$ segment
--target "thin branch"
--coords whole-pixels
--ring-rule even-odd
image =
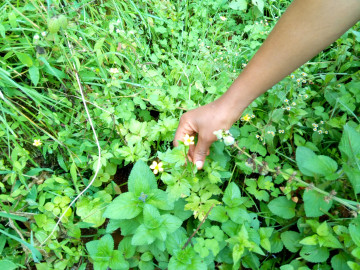
[[[189,237],[187,241],[182,248],[183,249],[185,249],[187,246],[191,241],[191,240],[199,230],[200,228],[206,220],[211,211],[215,205],[213,204],[207,213],[202,221],[197,228],[190,237]]]

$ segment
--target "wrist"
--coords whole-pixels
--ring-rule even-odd
[[[256,90],[255,91],[251,85],[246,84],[245,80],[240,75],[223,95],[217,100],[215,102],[219,103],[221,107],[229,119],[232,123],[236,122],[241,116],[243,112],[259,95]]]

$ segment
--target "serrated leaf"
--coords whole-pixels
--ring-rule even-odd
[[[306,260],[313,263],[319,263],[323,262],[327,260],[329,256],[329,252],[327,248],[323,247],[315,246],[305,246],[301,249],[300,254],[300,256]]]
[[[295,215],[295,208],[296,204],[292,201],[288,200],[285,196],[280,196],[280,197],[273,199],[268,205],[269,208],[272,213],[281,217],[285,219],[290,219],[294,217]]]
[[[172,233],[167,236],[165,244],[166,244],[166,248],[169,253],[169,254],[174,255],[174,254],[177,250],[181,250],[182,246],[183,246],[187,239],[187,237],[186,232],[184,228],[181,227]]]
[[[320,236],[318,237],[319,245],[321,246],[333,248],[343,248],[340,242],[334,235],[330,234],[326,236]]]
[[[295,253],[299,250],[301,246],[299,243],[300,239],[301,241],[301,237],[300,233],[293,231],[285,231],[287,232],[283,232],[280,237],[285,247],[291,252]]]
[[[113,250],[109,263],[109,267],[114,270],[125,270],[129,269],[129,264],[124,258],[123,254],[118,250]]]
[[[350,256],[343,252],[340,252],[340,253],[336,255],[331,258],[331,263],[332,269],[346,270],[350,270],[350,269],[347,264],[347,260],[348,262],[351,258]]]
[[[357,246],[360,247],[360,216],[358,216],[357,219],[353,220],[353,221],[349,226],[349,232],[352,239]]]
[[[164,153],[158,152],[158,155],[159,159],[168,163],[173,164],[174,167],[179,167],[185,164],[186,160],[186,158],[184,152],[184,146],[182,145],[179,146],[172,149],[166,149],[168,150]]]
[[[161,225],[162,219],[158,210],[158,209],[153,206],[149,204],[146,204],[144,207],[143,212],[144,222],[143,224],[148,228],[153,229],[157,228]]]
[[[131,258],[135,253],[136,252],[136,248],[135,246],[131,244],[131,238],[133,237],[124,237],[119,244],[118,249],[124,256],[127,259]]]
[[[333,174],[337,168],[337,164],[334,160],[329,157],[321,155],[317,156],[313,151],[308,148],[300,146],[296,151],[296,161],[298,166],[300,170],[304,175],[311,176],[327,176]]]
[[[356,168],[353,168],[347,165],[347,164],[343,164],[343,169],[348,178],[352,185],[354,189],[354,193],[356,194],[360,193],[360,170]]]
[[[235,207],[239,205],[240,205],[240,201],[241,195],[239,187],[233,182],[231,182],[227,187],[225,190],[224,194],[223,199],[222,199],[225,204],[231,207]]]
[[[232,1],[229,5],[230,8],[236,10],[246,10],[247,8],[247,0],[235,0],[237,1]]]
[[[321,194],[313,190],[305,190],[303,194],[304,205],[305,211],[307,217],[318,217],[322,215],[331,208],[332,204],[331,200],[329,203],[324,200],[324,195]]]
[[[163,220],[163,225],[166,229],[167,233],[172,233],[178,229],[181,225],[182,224],[182,220],[175,216],[167,214],[166,214],[162,216]]]
[[[317,245],[318,243],[318,237],[315,233],[314,235],[306,237],[299,242],[300,244],[305,245]]]
[[[348,160],[352,163],[356,164],[357,162],[357,166],[359,166],[360,154],[360,132],[358,132],[347,124],[347,125],[344,126],[344,129],[341,140],[339,144],[339,148],[342,154],[343,158],[343,159]]]
[[[130,192],[125,193],[121,194],[110,203],[107,207],[103,216],[107,218],[116,219],[131,219],[135,217],[141,213],[142,212],[142,208],[141,204],[143,204],[143,202],[141,201]]]
[[[227,221],[229,218],[227,214],[226,215],[226,210],[224,206],[223,206],[217,205],[219,206],[215,206],[210,213],[208,218],[211,220],[217,221],[222,223]]]
[[[172,210],[174,207],[174,203],[171,199],[170,201],[166,192],[158,189],[153,189],[150,194],[146,202],[147,203],[152,205],[159,209],[164,210]]]
[[[152,233],[152,231],[146,228],[145,225],[141,224],[137,229],[132,239],[132,245],[148,245],[154,242],[155,241],[155,237]]]
[[[252,3],[256,6],[257,6],[260,12],[263,13],[264,11],[264,0],[252,0]]]
[[[323,236],[327,236],[329,233],[329,229],[326,221],[322,223],[317,227],[316,231],[318,235]]]
[[[155,177],[149,166],[144,162],[144,161],[140,160],[135,163],[135,164],[130,173],[128,181],[128,190],[136,195],[140,195],[142,191],[144,194],[149,194],[150,190],[157,189],[157,186]]]

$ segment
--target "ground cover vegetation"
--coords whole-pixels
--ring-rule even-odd
[[[257,269],[360,269],[360,219],[359,215],[360,171],[360,86],[359,60],[360,36],[359,24],[354,26],[332,45],[253,102],[229,132],[216,131],[219,141],[214,143],[203,170],[199,171],[186,160],[186,153],[194,138],[189,137],[175,149],[171,144],[180,115],[185,111],[209,103],[224,93],[262,43],[291,1],[254,0],[174,1],[161,0],[91,1],[73,1],[5,0],[0,5],[0,190],[0,268],[5,269]],[[80,92],[81,84],[91,120],[87,116]],[[93,183],[78,200],[73,200],[94,179]],[[100,155],[92,129],[93,123],[101,150]],[[63,216],[59,226],[54,225]]]

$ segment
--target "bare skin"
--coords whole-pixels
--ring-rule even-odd
[[[360,0],[294,0],[280,19],[266,40],[243,71],[233,83],[224,95],[215,101],[183,114],[180,120],[173,143],[176,147],[186,134],[193,136],[198,134],[198,143],[190,147],[189,158],[200,170],[203,166],[206,157],[209,153],[209,148],[216,138],[213,132],[220,129],[229,129],[240,117],[245,108],[254,100],[307,61],[331,44],[351,27],[360,19]]]

